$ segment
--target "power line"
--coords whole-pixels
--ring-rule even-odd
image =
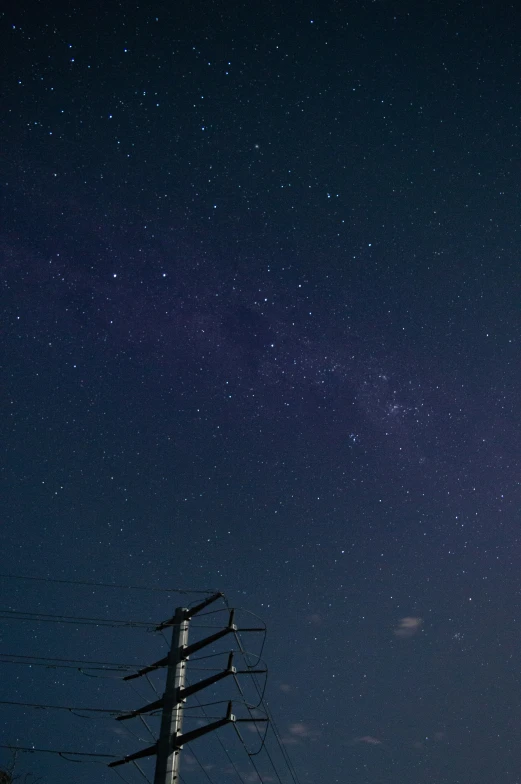
[[[253,683],[259,697],[259,703],[265,711],[268,718],[281,753],[288,769],[294,784],[300,784],[298,777],[287,751],[284,746],[281,739],[276,725],[274,719],[264,698],[264,689],[261,693],[261,691],[254,673],[251,673]],[[244,653],[244,648],[238,632],[234,632],[236,642],[240,650]],[[263,740],[263,745],[266,750],[267,755],[278,778],[280,779],[265,743],[266,735]],[[246,665],[249,669],[253,669],[255,665],[249,665],[245,656]],[[236,727],[235,727],[237,734],[240,736]],[[247,752],[250,758],[251,760],[251,754]]]
[[[8,660],[0,660],[0,663],[5,664],[13,664],[24,665],[32,667],[44,667],[50,669],[71,669],[87,675],[87,670],[94,670],[112,672],[118,672],[120,673],[127,672],[132,668],[104,667],[87,666],[85,667],[80,666],[63,664],[57,664],[50,662],[27,662]],[[94,677],[103,677],[101,676],[91,676]]]
[[[233,678],[247,708],[250,717],[253,718],[252,710],[259,710],[260,706],[263,706],[263,698],[264,690],[262,694],[259,698],[259,702],[254,706],[249,706],[246,701],[245,696],[237,676],[234,673]],[[258,755],[264,748],[269,725],[268,721],[262,737],[257,725],[258,724],[254,724],[257,733],[261,739],[261,745],[257,752],[248,752],[250,757]],[[267,677],[264,683],[264,688],[265,689],[267,681]]]
[[[110,770],[113,770],[116,775],[127,784],[129,784],[128,780],[127,780],[117,768],[110,768]]]
[[[80,752],[66,750],[44,749],[39,748],[0,744],[0,748],[10,750],[34,753],[46,753],[55,754],[65,758],[63,755],[77,756],[91,758],[107,758],[114,759],[116,755],[108,754]]]
[[[265,743],[267,733],[267,729],[262,738],[261,735],[256,723],[254,725],[261,740],[261,745],[259,751],[254,754],[250,753],[235,723],[234,726],[235,731],[241,742],[258,777],[262,782],[262,778],[253,757],[258,754],[264,749],[277,779],[280,784],[282,784],[282,780],[269,751]],[[244,697],[242,689],[234,675],[234,678],[240,693]],[[263,703],[263,699],[259,692],[258,688],[259,702],[256,708]],[[254,719],[251,708],[246,704],[248,712],[251,718]]]
[[[146,721],[143,715],[139,714],[138,718],[139,718],[147,730],[154,741],[155,743],[156,738],[154,733]]]
[[[216,731],[215,735],[218,741],[233,769],[242,784],[244,784],[244,780],[238,770],[234,762],[224,744],[220,736],[219,731]],[[203,712],[203,715],[208,719],[210,718],[205,710],[205,706],[218,703],[208,703],[204,704],[200,702],[199,698],[196,693],[194,696],[196,701]]]
[[[136,760],[131,761],[133,762],[134,767],[138,770],[141,775],[148,783],[149,784],[151,784],[150,780],[139,765]]]
[[[89,581],[81,581],[53,578],[48,578],[1,573],[0,578],[7,579],[14,579],[32,581],[38,581],[52,583],[67,584],[87,586],[115,588],[129,590],[143,590],[155,592],[187,594],[212,594],[216,592],[214,589],[190,589],[168,588],[159,588],[147,586],[115,584]]]
[[[150,687],[153,691],[158,699],[160,699],[161,695],[159,693],[151,680],[147,674],[145,674],[145,678],[148,683]]]
[[[204,767],[197,756],[196,755],[193,749],[194,748],[190,748],[190,752],[193,757],[201,769],[206,778],[210,783],[210,784],[214,784],[208,772]]]
[[[253,758],[249,753],[247,748],[238,730],[236,725],[234,723],[234,729],[242,744],[247,754],[249,759],[260,782],[263,782],[263,779]],[[272,764],[273,769],[278,780],[279,784],[282,784],[282,781],[268,753],[268,756]]]
[[[266,727],[266,732],[261,734],[257,722],[267,720],[251,712],[262,707],[272,724],[275,737],[294,784],[299,784],[297,777],[274,723],[264,699],[267,677],[261,687],[254,670],[261,660],[262,651],[266,638],[266,628],[263,622],[263,629],[245,629],[244,631],[264,631],[260,655],[253,654],[246,651],[233,623],[233,611],[231,611],[229,626],[222,631],[233,631],[239,654],[243,657],[247,672],[253,679],[253,683],[258,695],[257,706],[249,705],[233,668],[233,676],[250,718],[239,718],[238,721],[253,721],[261,742],[260,749],[250,753],[235,723],[235,717],[225,719],[221,716],[215,717],[218,724],[233,720],[234,728],[239,739],[246,752],[258,780],[262,784],[264,780],[253,756],[263,751],[270,762],[278,784],[282,784],[282,779],[266,744],[269,723]],[[163,623],[158,629],[156,624],[150,622],[63,615],[21,611],[0,608],[0,620],[37,621],[83,625],[90,625],[144,628],[162,632]],[[0,663],[25,664],[30,666],[61,667],[75,669],[81,672],[85,670],[104,670],[122,673],[131,669],[142,668],[144,665],[96,661],[90,660],[57,658],[0,653]],[[110,715],[117,718],[121,717],[123,713],[122,709],[81,708],[59,705],[0,700],[0,704],[41,709],[67,711],[83,718],[95,719],[96,714]],[[21,752],[36,753],[52,753],[75,762],[93,761],[97,758],[115,759],[115,755],[28,747],[0,746],[0,748],[11,748]],[[46,582],[53,582],[112,587],[147,589],[143,586],[129,586],[91,583],[0,574],[4,578],[40,580]],[[217,731],[217,739],[230,763],[241,784],[245,784],[248,774],[241,775]],[[219,633],[209,637],[193,645],[194,651],[221,635],[222,627],[202,624],[192,624],[201,628],[218,629]],[[202,704],[196,696],[197,702],[206,720],[215,718],[209,716],[204,707],[223,702],[228,702],[231,717],[232,702],[219,700]],[[214,784],[210,776],[195,754],[192,755],[210,784]],[[146,779],[146,775],[132,757],[144,756],[136,754],[124,759],[120,762],[132,761],[142,776]],[[201,661],[206,658],[225,655],[225,651],[198,657],[194,661]],[[201,606],[223,595],[217,594],[211,599],[204,600]],[[154,738],[154,733],[140,715],[144,725]],[[154,685],[147,676],[148,684],[158,696]],[[201,734],[200,730],[192,730],[187,736]],[[229,668],[231,666],[233,652],[229,652]],[[80,712],[94,714],[91,716],[81,716]],[[192,714],[192,718],[199,720],[199,716]],[[277,758],[277,766],[281,765],[281,760]],[[179,589],[179,593],[191,593]],[[200,682],[212,681],[213,677]],[[168,589],[172,592],[178,589]],[[77,757],[82,759],[68,759]]]
[[[123,673],[127,673],[135,668],[135,665],[98,666],[88,662],[82,662],[78,664],[71,664],[63,663],[59,660],[46,660],[40,661],[34,660],[20,661],[13,658],[0,658],[0,664],[21,665],[32,667],[44,667],[50,669],[69,669],[77,671],[83,674],[90,674],[85,671],[92,670]]]
[[[54,661],[71,663],[101,665],[108,666],[121,667],[127,669],[146,666],[135,663],[130,664],[111,662],[106,662],[95,660],[73,659],[54,657],[47,657],[36,655],[25,655],[0,652],[0,657],[6,656],[9,657],[25,659],[32,659],[49,661],[56,662]]]
[[[114,715],[118,715],[125,712],[120,709],[103,709],[99,708],[77,707],[66,706],[35,703],[30,703],[15,701],[0,700],[0,704],[9,705],[14,705],[44,709],[65,710],[71,712],[77,711],[102,713]]]
[[[0,613],[6,613],[6,615],[0,615],[0,619],[9,620],[21,620],[64,623],[70,623],[78,625],[93,625],[122,626],[144,628],[156,628],[156,624],[152,622],[134,621],[76,616],[72,616],[57,614],[29,612],[14,610],[0,608]]]
[[[292,762],[284,745],[282,742],[278,728],[270,711],[267,702],[262,702],[269,720],[270,725],[272,729],[280,750],[285,760],[294,784],[299,784],[299,780]]]

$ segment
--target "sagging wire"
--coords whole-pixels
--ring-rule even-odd
[[[77,668],[79,672],[83,675],[87,677],[93,678],[113,680],[123,680],[123,676],[96,675],[82,668]],[[109,668],[88,668],[88,670],[94,670],[98,669],[104,671],[110,671]],[[118,671],[117,669],[113,671]]]
[[[83,668],[72,665],[48,663],[42,662],[26,662],[10,660],[4,660],[0,659],[0,663],[25,665],[31,667],[44,667],[48,669],[71,669],[79,672],[87,676],[90,673],[85,672]],[[128,672],[131,668],[124,669],[117,667],[112,668],[108,667],[90,667],[86,669],[92,670],[110,672]],[[100,676],[90,675],[90,677],[104,677]],[[123,677],[119,678],[114,678],[119,680]]]
[[[193,594],[207,594],[211,595],[218,592],[214,589],[189,589],[167,588],[157,588],[148,586],[130,585],[115,584],[87,581],[82,581],[53,578],[45,578],[32,576],[14,575],[2,573],[0,578],[13,580],[14,579],[36,581],[52,583],[68,584],[99,587],[118,588],[126,590],[145,590],[154,592],[175,593],[188,595]]]
[[[294,784],[300,784],[292,762],[287,751],[282,742],[277,726],[266,701],[262,697],[262,704],[267,716],[283,758],[288,768],[289,772]],[[260,690],[254,673],[252,673],[252,679],[256,690],[259,696],[261,696]],[[236,631],[235,634],[236,641],[241,651],[244,650],[239,636]],[[272,765],[274,767],[273,762],[266,745],[266,751]],[[251,665],[248,669],[254,669]]]
[[[256,660],[253,664],[249,665],[246,658],[247,666],[253,668],[257,666],[261,660],[264,649],[266,643],[267,635],[267,626],[264,620],[259,616],[255,613],[247,609],[243,608],[236,608],[247,614],[252,616],[262,623],[263,627],[263,637],[259,653]],[[241,644],[240,648],[243,652],[242,644]],[[249,655],[255,655],[253,654],[246,654]]]
[[[78,752],[66,750],[44,749],[39,748],[0,744],[0,748],[30,753],[44,753],[55,754],[72,762],[81,762],[85,760],[76,760],[70,759],[64,755],[76,756],[90,758],[105,758],[116,759],[116,756],[112,754]]]
[[[275,722],[267,704],[261,691],[254,673],[251,673],[254,686],[260,699],[260,703],[263,707],[269,720],[269,725],[272,727],[279,749],[286,764],[294,784],[299,784],[298,777],[292,763],[279,735]],[[264,748],[275,773],[280,781],[280,777],[272,759],[267,746],[265,742],[267,738],[268,726],[264,735],[264,741],[258,753]],[[245,651],[238,633],[234,632],[236,642],[241,652]],[[248,669],[253,669],[255,665],[248,665],[247,660],[246,661]],[[235,726],[236,732],[238,731]]]
[[[76,663],[82,665],[96,665],[126,669],[132,669],[146,666],[147,665],[109,662],[104,662],[96,660],[74,659],[55,657],[49,657],[4,653],[0,653],[0,657],[7,657],[32,660],[40,660],[52,662],[59,662]],[[11,662],[23,664],[24,662]]]
[[[156,628],[152,622],[134,621],[130,621],[118,619],[109,619],[78,616],[70,616],[62,614],[41,613],[20,611],[0,608],[0,613],[6,613],[6,615],[0,615],[0,620],[13,620],[63,623],[81,625],[92,625],[117,626],[141,628]]]
[[[249,759],[260,782],[263,782],[263,779],[260,773],[254,760],[250,754],[235,723],[234,722],[234,727],[235,731],[243,746],[245,750],[248,755]],[[282,784],[281,778],[274,767],[274,771],[279,783]]]
[[[119,709],[86,708],[66,706],[23,702],[15,701],[0,700],[0,704],[30,707],[37,709],[50,710],[64,710],[72,713],[82,718],[89,718],[93,719],[95,717],[89,716],[81,716],[78,711],[108,714],[108,717],[115,717],[125,712]]]
[[[261,753],[265,745],[267,734],[269,727],[269,721],[266,721],[264,732],[261,735],[257,721],[254,725],[261,742],[261,744],[258,750],[254,752],[248,752],[249,756],[256,756]],[[236,676],[233,675],[237,687],[245,703],[251,719],[256,719],[252,714],[251,710],[260,710],[260,706],[263,705],[263,699],[261,696],[256,706],[249,706],[246,702],[244,693]]]
[[[218,730],[214,733],[217,739],[226,756],[239,780],[242,784],[246,784],[243,778],[239,772],[234,762],[226,748],[223,743]],[[207,714],[196,693],[194,696],[196,701],[198,705],[202,710],[206,718],[210,718]]]

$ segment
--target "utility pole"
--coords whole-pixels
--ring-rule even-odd
[[[182,734],[182,726],[184,701],[177,701],[176,697],[185,686],[186,662],[182,655],[188,641],[189,620],[186,616],[185,608],[177,608],[173,621],[172,639],[170,651],[168,655],[167,675],[161,724],[160,734],[157,746],[157,757],[154,784],[177,784],[179,776],[179,768],[180,750],[171,743],[171,738],[175,738]]]
[[[126,720],[162,708],[162,714],[159,739],[154,745],[109,764],[111,768],[146,756],[156,755],[156,763],[154,784],[179,784],[179,771],[180,755],[183,745],[231,722],[256,722],[268,721],[264,718],[237,718],[232,712],[232,701],[228,703],[226,715],[216,721],[183,734],[182,729],[185,702],[188,697],[230,675],[264,673],[266,670],[254,670],[238,671],[233,665],[233,652],[230,652],[226,669],[191,686],[185,686],[187,662],[190,655],[230,633],[241,631],[264,631],[264,628],[251,628],[239,630],[234,623],[234,610],[230,610],[229,619],[226,627],[207,637],[190,645],[188,643],[189,624],[192,617],[210,604],[222,597],[222,593],[216,593],[192,608],[177,607],[173,618],[157,626],[157,632],[172,625],[172,638],[170,650],[167,657],[123,679],[129,680],[142,676],[163,666],[167,667],[166,685],[163,697],[143,707],[126,714],[118,716],[117,720]]]

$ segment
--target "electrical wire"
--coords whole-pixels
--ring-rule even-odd
[[[267,628],[266,624],[262,618],[255,613],[247,609],[243,608],[236,608],[239,610],[253,616],[263,624],[263,637],[259,653],[254,664],[251,665],[251,667],[256,667],[259,663],[262,657],[267,637]],[[256,655],[247,653],[249,654],[244,655]],[[237,635],[237,633],[234,634]]]
[[[268,677],[268,671],[267,666],[264,672],[265,677],[262,689],[260,693],[258,691],[258,696],[259,702],[252,708],[259,708],[262,704],[264,700],[264,696],[267,685]],[[236,674],[234,672],[233,677],[237,688],[245,700],[245,697]],[[253,676],[254,672],[248,673],[244,673],[244,671],[240,674],[248,674]]]
[[[144,704],[148,704],[150,700],[150,697],[147,697],[143,696],[133,683],[129,682],[126,684],[139,696],[140,700],[142,700]]]
[[[258,658],[256,654],[250,652],[243,649],[238,648],[234,648],[229,650],[225,650],[215,653],[202,655],[195,658],[190,657],[190,663],[201,661],[219,656],[226,656],[232,653],[238,653],[245,657],[245,663],[248,668],[256,667],[260,660]],[[251,665],[247,663],[247,656],[254,656],[258,659],[255,665]],[[212,669],[218,669],[217,667]]]
[[[244,693],[236,676],[234,678],[254,726],[261,737],[252,709],[263,707],[269,720],[261,740],[261,748],[256,752],[249,751],[235,723],[234,728],[239,739],[244,748],[260,782],[264,782],[260,772],[252,757],[258,754],[264,749],[279,783],[283,783],[266,744],[266,736],[271,725],[276,740],[294,783],[299,784],[297,776],[283,743],[268,706],[264,699],[267,676],[261,690],[254,672],[250,672],[259,700],[257,706],[251,706],[246,702]],[[36,613],[0,609],[0,620],[27,620],[88,625],[120,626],[155,629],[155,624],[148,622],[140,622]],[[30,664],[30,666],[65,667],[77,669],[82,673],[82,667],[95,670],[124,671],[141,666],[136,664],[129,665],[116,663],[42,657],[32,657],[13,654],[0,654],[0,662],[14,664]],[[25,747],[0,746],[0,748],[9,748],[24,752],[39,753],[54,753],[72,762],[81,762],[85,760],[71,759],[64,755],[89,758],[91,762],[96,758],[115,758],[112,754],[97,754]],[[129,586],[38,578],[0,574],[0,577],[15,579],[33,579],[48,582],[58,582],[105,587],[134,588],[146,590],[161,590],[183,593],[210,593],[210,591],[190,591],[182,589],[148,589],[143,586]],[[13,701],[0,701],[0,704],[18,705],[28,707],[109,714],[116,715],[121,714],[121,710],[79,708],[31,703],[20,703]],[[264,636],[259,655],[249,653],[245,650],[238,633],[234,633],[239,652],[243,657],[248,670],[253,670],[260,662],[266,639],[266,628],[264,624]],[[241,783],[245,784],[245,780],[241,775],[217,732],[216,737]],[[196,696],[198,705],[206,719],[211,719],[204,707],[225,702],[226,700],[202,704]],[[194,758],[211,784],[213,783],[208,773],[194,754]],[[224,655],[224,652],[197,657],[196,661]],[[207,628],[218,629],[223,627],[193,624],[197,628]],[[140,714],[140,718],[153,738],[154,734]],[[135,767],[148,782],[146,775],[134,761]],[[158,694],[151,681],[147,678],[149,685]],[[202,615],[211,615],[223,610],[217,610]],[[2,659],[1,656],[10,656],[12,660]],[[31,661],[17,661],[13,659],[27,659]],[[223,596],[224,601],[228,607],[227,599]],[[257,618],[256,613],[248,613]],[[255,655],[255,663],[250,662]],[[164,640],[168,641],[163,633]],[[79,664],[83,667],[74,666]]]
[[[138,717],[141,721],[148,731],[152,739],[156,742],[156,737],[154,733],[146,721],[143,715],[138,713]]]
[[[150,779],[146,775],[142,769],[137,762],[138,761],[133,760],[132,762],[134,766],[139,772],[144,779],[149,783],[147,784],[151,784]]]
[[[122,774],[117,767],[113,767],[109,769],[112,770],[113,770],[116,775],[123,781],[126,783],[124,784],[129,784],[128,779],[125,778]]]
[[[159,632],[163,638],[168,647],[170,647],[170,643],[168,639],[165,634],[163,629],[160,629]]]
[[[249,706],[244,697],[244,693],[236,677],[234,676],[235,681],[251,718],[254,723],[261,740],[261,745],[258,751],[253,753],[248,750],[234,722],[234,727],[240,740],[246,751],[257,776],[262,781],[260,773],[251,756],[257,755],[264,749],[279,783],[282,784],[282,780],[266,745],[266,739],[269,726],[267,725],[266,730],[262,736],[255,722],[255,718],[251,712],[253,707],[260,708],[261,704],[265,708],[264,696],[267,682],[267,675],[261,690],[258,684],[253,672],[251,672],[259,699],[257,706]],[[251,659],[255,654],[249,654],[245,649],[236,631],[234,633],[239,651],[243,657],[248,671],[253,669],[260,663],[266,639],[266,625],[256,614],[249,611],[245,611],[262,621],[264,634],[260,653],[255,656],[255,662],[251,664]],[[292,768],[290,760],[283,754],[284,760],[287,764],[295,784],[298,784]],[[221,627],[209,626],[201,624],[190,624],[194,628],[223,628]],[[194,661],[210,658],[214,656],[223,655],[225,652],[210,655],[198,657]],[[230,761],[228,753],[219,737],[218,731],[216,734]],[[212,611],[201,615],[212,615],[220,611]],[[243,780],[234,765],[234,769],[241,781]],[[223,597],[225,604],[229,607],[226,597]],[[203,712],[206,717],[206,712],[203,707]],[[202,708],[197,698],[198,705]],[[164,638],[167,643],[166,636]]]
[[[87,671],[124,672],[130,671],[127,669],[112,667],[96,667],[90,666],[85,668],[77,666],[64,664],[57,664],[41,662],[28,662],[5,660],[0,659],[0,663],[7,664],[14,664],[25,665],[31,667],[44,667],[48,669],[71,669],[89,677],[105,677],[109,679],[118,680],[123,679],[123,676],[119,677],[109,676],[96,676]]]
[[[93,671],[106,672],[113,672],[126,673],[135,668],[129,667],[119,667],[121,666],[108,667],[88,665],[84,667],[70,664],[56,663],[52,661],[45,661],[41,662],[35,661],[19,661],[8,659],[0,659],[0,663],[5,664],[23,665],[31,667],[44,667],[48,669],[69,669],[74,670],[88,677],[105,677],[109,679],[118,680],[123,679],[123,675],[117,676],[97,676],[92,674]]]
[[[291,759],[283,743],[277,726],[266,701],[264,706],[268,716],[271,728],[276,739],[280,750],[285,760],[294,784],[299,784],[299,780]]]
[[[259,780],[262,782],[263,780],[253,757],[259,754],[264,749],[277,779],[280,784],[282,784],[282,780],[274,763],[270,753],[265,743],[268,729],[268,725],[262,737],[256,722],[254,724],[257,733],[261,739],[261,745],[258,751],[254,753],[249,751],[235,722],[234,723],[234,729],[244,748]],[[250,717],[254,722],[256,717],[253,717],[250,707],[246,704]],[[244,696],[241,687],[236,681],[241,695]]]
[[[193,749],[194,748],[190,748],[190,752],[194,759],[201,769],[206,778],[210,783],[210,784],[214,784],[208,772],[204,767],[195,753]]]
[[[0,748],[32,753],[47,753],[59,755],[61,757],[66,758],[62,755],[67,755],[91,758],[105,758],[116,759],[116,755],[108,754],[95,753],[79,752],[66,750],[44,749],[39,748],[0,744]]]
[[[259,781],[262,783],[264,781],[256,764],[254,760],[250,754],[235,723],[234,724],[234,729],[244,748],[247,754],[257,776]],[[281,778],[275,768],[274,769],[275,774],[279,783],[282,784]]]
[[[79,711],[106,714],[113,716],[117,716],[125,712],[120,709],[103,709],[99,708],[77,707],[66,706],[46,704],[21,702],[15,701],[0,700],[0,704],[9,705],[13,705],[43,709],[63,710],[73,712]]]
[[[55,661],[71,663],[75,663],[83,665],[101,665],[111,667],[121,667],[127,669],[132,669],[138,667],[144,667],[144,665],[133,663],[133,664],[110,662],[105,662],[96,660],[74,659],[55,657],[47,657],[35,655],[26,655],[6,653],[0,653],[0,657],[4,656],[23,659],[36,659],[48,661]]]
[[[228,751],[224,745],[221,738],[218,730],[214,733],[217,739],[226,756],[239,780],[241,784],[245,784],[245,781],[239,772],[235,764]],[[204,709],[204,705],[200,701],[196,693],[194,696],[196,701],[203,712],[204,716],[208,719],[210,718]]]
[[[255,756],[259,754],[263,749],[265,745],[266,738],[269,726],[269,720],[266,724],[266,726],[262,736],[256,722],[254,726],[258,734],[261,739],[261,744],[259,749],[255,752],[248,752],[250,756]],[[235,675],[233,677],[237,687],[240,693],[243,698],[249,712],[250,718],[254,719],[251,711],[251,707],[246,703],[245,697],[240,683]],[[263,697],[260,697],[257,705],[252,708],[258,710],[263,703]]]
[[[290,759],[273,726],[275,736],[286,765],[295,784],[299,784],[297,777]],[[264,691],[261,691],[254,673],[252,671],[252,681],[259,697],[259,706],[262,705],[271,724],[274,725],[274,721],[269,711],[264,699]],[[280,777],[276,769],[273,761],[265,742],[267,737],[267,729],[266,731],[259,750],[254,754],[259,754],[264,748],[276,775],[280,782]],[[245,651],[238,633],[234,632],[236,642],[241,651]],[[249,669],[253,669],[254,665],[249,665],[246,658],[246,664]],[[251,759],[252,755],[247,749],[244,743],[247,753]],[[242,738],[237,728],[236,729],[237,734]],[[242,691],[239,686],[239,690]]]
[[[204,617],[206,616],[224,612],[229,612],[229,608],[228,607],[224,607],[219,609],[202,613],[198,613],[197,615],[198,619],[200,617]]]
[[[201,703],[197,697],[196,698],[198,705],[196,706],[185,705],[184,710],[193,710],[198,707],[202,709],[202,708],[211,706],[216,705],[223,704],[227,705],[230,701],[229,699],[223,700],[219,700],[206,703]]]
[[[300,784],[296,772],[286,749],[283,744],[277,727],[268,705],[260,691],[255,674],[251,673],[253,682],[261,703],[265,711],[272,729],[281,753],[288,768],[289,772],[294,784]],[[241,651],[245,650],[244,649],[238,633],[234,632],[235,639]],[[262,744],[266,749],[267,754],[273,767],[274,765],[266,745]],[[253,669],[255,665],[251,666],[247,664],[248,669]],[[266,732],[265,739],[267,734]]]
[[[128,590],[143,590],[155,592],[187,594],[215,594],[217,591],[213,589],[189,589],[167,588],[159,588],[147,586],[131,585],[116,584],[88,581],[82,581],[52,578],[47,578],[31,576],[17,575],[1,573],[0,578],[7,579],[15,579],[22,580],[75,585],[99,587],[118,588]]]
[[[193,622],[192,622],[190,625],[190,629],[212,629],[216,631],[219,631],[223,629],[223,625],[198,624]]]
[[[0,613],[6,613],[6,615],[0,615],[0,620],[22,620],[44,622],[69,623],[80,625],[93,625],[116,626],[146,628],[155,628],[156,624],[152,622],[135,621],[131,621],[116,619],[108,619],[45,613],[27,612],[0,608]]]
[[[149,677],[145,672],[145,678],[151,688],[155,694],[157,698],[161,698],[160,694]]]
[[[149,740],[140,737],[137,733],[133,731],[131,727],[127,725],[122,729],[125,731],[134,738],[141,743],[147,743],[148,741]]]

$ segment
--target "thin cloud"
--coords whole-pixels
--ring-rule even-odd
[[[288,733],[282,738],[282,742],[286,745],[296,745],[300,743],[304,740],[315,740],[319,737],[320,732],[311,728],[310,726],[302,722],[296,722],[288,726]]]
[[[374,736],[367,735],[365,736],[358,737],[352,740],[354,744],[363,743],[367,745],[377,746],[382,745],[383,742]]]
[[[400,619],[398,625],[394,630],[394,636],[401,638],[409,638],[417,634],[423,624],[423,619],[419,617],[414,617],[408,616]]]

